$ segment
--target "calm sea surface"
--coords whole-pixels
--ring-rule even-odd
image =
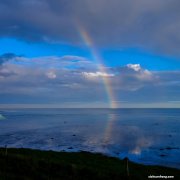
[[[104,154],[121,158],[127,157],[133,161],[145,164],[155,164],[172,167],[180,168],[180,109],[6,109],[0,109],[0,147],[4,147],[6,145],[9,147],[21,147],[47,150],[66,151],[81,151],[100,152]],[[4,115],[5,119],[2,118]]]

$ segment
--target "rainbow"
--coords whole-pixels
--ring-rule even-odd
[[[94,61],[98,64],[98,70],[104,74],[108,74],[104,65],[103,66],[103,61],[98,53],[98,52],[95,47],[92,39],[87,31],[78,23],[78,32],[85,45],[87,46],[90,51]],[[111,87],[111,77],[106,76],[102,76],[103,83],[105,88],[109,104],[109,108],[116,108],[118,107],[116,102],[115,99],[112,88]]]
[[[106,144],[108,144],[111,140],[113,130],[116,122],[117,118],[115,114],[112,113],[108,115],[108,122],[106,128],[104,132],[104,134],[102,142]]]

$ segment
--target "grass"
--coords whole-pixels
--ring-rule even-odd
[[[87,152],[61,152],[45,151],[26,149],[0,148],[0,179],[5,179],[30,180],[34,179],[41,180],[46,180],[50,179],[57,180],[114,180],[124,180],[128,179],[137,180],[141,180],[148,179],[148,175],[155,175],[174,176],[174,179],[180,179],[180,170],[171,168],[156,166],[150,166],[137,164],[132,162],[128,161],[129,177],[127,170],[127,159],[121,160],[116,158],[110,157],[105,156],[101,154],[95,154]]]

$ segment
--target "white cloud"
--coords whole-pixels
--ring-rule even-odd
[[[47,77],[50,79],[55,79],[57,76],[55,72],[54,71],[50,71],[46,73]]]
[[[92,78],[103,77],[114,77],[115,75],[114,74],[110,74],[105,72],[101,72],[97,71],[98,72],[82,72],[83,75],[88,78]]]
[[[157,77],[153,75],[150,71],[146,70],[142,70],[137,76],[140,80],[148,81],[155,80]]]
[[[137,79],[135,80],[143,81],[144,83],[144,81],[148,82],[157,80],[158,76],[155,76],[153,73],[146,69],[143,69],[140,64],[127,64],[126,67],[128,68],[124,68],[123,74],[121,74],[125,77],[123,78],[128,77],[126,78],[132,77]]]
[[[140,71],[141,69],[141,68],[140,64],[127,64],[127,66],[129,69],[133,69],[135,71]]]

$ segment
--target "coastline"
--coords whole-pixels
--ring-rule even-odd
[[[152,175],[156,176],[160,175],[165,176],[174,176],[175,179],[180,179],[180,169],[171,168],[160,166],[148,165],[144,165],[136,163],[130,161],[126,158],[122,160],[114,157],[110,157],[99,153],[92,153],[83,151],[81,152],[64,152],[46,151],[29,149],[19,148],[0,148],[0,179],[6,178],[7,179],[24,179],[48,179],[72,179],[110,179],[146,179]]]

